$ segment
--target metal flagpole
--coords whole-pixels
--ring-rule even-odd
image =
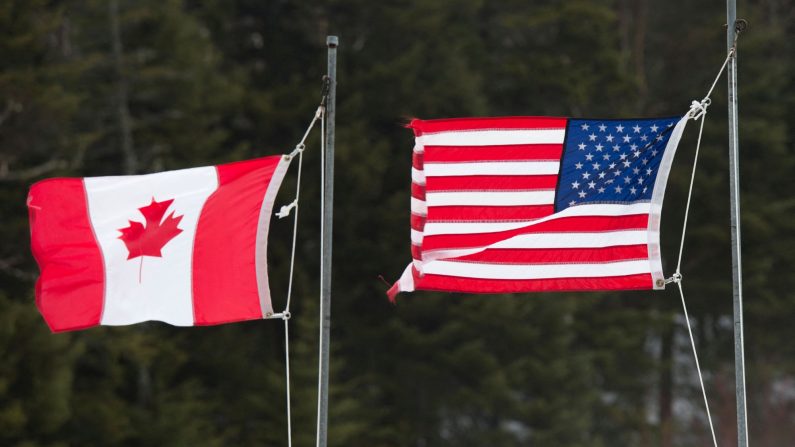
[[[730,185],[732,257],[735,358],[736,392],[738,433],[738,447],[748,447],[745,378],[743,313],[740,216],[739,173],[738,115],[737,81],[737,51],[735,46],[737,34],[744,29],[744,22],[736,21],[736,0],[727,0],[727,51],[735,50],[728,64],[728,100]]]
[[[317,447],[327,447],[328,422],[329,353],[331,318],[330,310],[331,300],[332,232],[333,208],[333,186],[336,98],[336,75],[337,49],[339,41],[337,36],[327,36],[327,80],[328,90],[326,100],[325,121],[325,144],[323,170],[321,247],[320,310],[320,339],[319,358],[318,393]]]

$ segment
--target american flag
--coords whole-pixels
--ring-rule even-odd
[[[413,261],[387,294],[392,298],[401,291],[428,290],[474,293],[506,293],[535,291],[647,289],[664,289],[659,243],[660,214],[667,178],[678,142],[686,124],[686,117],[639,119],[582,119],[547,117],[510,117],[413,120],[410,125],[415,134],[411,195],[411,250]]]

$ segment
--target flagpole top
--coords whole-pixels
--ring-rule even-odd
[[[338,36],[329,35],[328,37],[327,35],[326,43],[329,48],[335,48],[338,46],[339,42]]]
[[[735,22],[734,26],[735,28],[735,32],[738,34],[744,31],[748,28],[748,23],[746,20],[742,19],[737,19]]]

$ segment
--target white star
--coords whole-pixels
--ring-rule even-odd
[[[575,165],[576,169],[582,169],[583,165],[582,163],[578,162]]]
[[[640,133],[641,127],[636,124],[633,128],[634,133]]]
[[[616,163],[610,163],[609,165],[609,169],[611,169],[611,170],[615,168],[616,167]]]
[[[633,151],[637,149],[638,147],[637,145],[633,143],[630,147]]]
[[[646,171],[647,176],[650,176],[653,172],[654,171],[650,168],[649,167]]]
[[[626,185],[627,184],[631,183],[631,178],[627,176],[628,177],[624,177],[624,181]]]
[[[651,156],[653,157],[657,155],[658,153],[659,152],[655,149],[651,151]]]
[[[575,181],[571,184],[573,189],[578,189],[580,185],[579,182]]]
[[[624,127],[623,125],[618,125],[620,126],[616,126],[616,128],[617,132],[622,133],[623,133]]]
[[[617,152],[620,151],[620,146],[618,145],[614,145],[613,147],[613,151]]]
[[[589,141],[596,141],[596,135],[592,133],[592,134],[589,135]]]
[[[592,181],[588,183],[589,189],[594,189],[596,185],[596,183]]]
[[[611,184],[613,183],[613,179],[609,179],[604,182],[607,184]]]
[[[621,171],[619,170],[617,170],[613,172],[614,176],[615,176],[617,177],[621,175]]]
[[[578,194],[580,198],[585,198],[586,196],[586,192],[584,191],[580,191]]]
[[[584,172],[582,175],[583,179],[588,180],[590,178],[591,174],[587,172]]]
[[[603,149],[603,145],[599,144],[595,145],[596,151],[601,152]]]
[[[622,153],[621,155],[620,153],[620,158],[621,160],[625,160],[626,159],[628,155],[626,153]]]
[[[663,137],[662,133],[661,135],[660,133],[656,138],[657,141],[662,141]]]
[[[617,193],[621,193],[622,192],[622,188],[620,186],[616,186],[615,188],[615,192]]]
[[[648,139],[647,135],[644,134],[640,137],[641,141],[645,141],[644,142],[648,140]]]
[[[631,139],[632,138],[628,135],[624,135],[626,136],[623,136],[623,142],[625,143],[629,143]]]
[[[644,165],[647,165],[649,160],[645,158],[642,160],[642,164]]]
[[[603,193],[605,192],[605,188],[604,187],[600,187],[598,190],[599,193]]]
[[[583,130],[587,130],[589,129],[589,125],[587,123],[583,123],[581,126],[582,131]]]
[[[604,132],[606,130],[607,126],[603,124],[601,124],[597,127],[599,127],[600,132]]]
[[[573,200],[569,202],[569,206],[574,206],[576,202]]]
[[[643,180],[644,181],[642,177],[639,177],[637,180],[638,184],[643,184]]]
[[[658,130],[658,126],[655,125],[657,124],[650,126],[651,132],[656,133]]]
[[[667,125],[668,128],[669,126],[669,128],[673,126],[674,124],[673,122],[669,122]]]
[[[647,192],[648,188],[649,187],[644,187],[642,191],[642,193],[646,194],[645,193]]]
[[[593,163],[592,165],[594,170],[599,170],[601,165],[597,162],[598,163]]]
[[[585,150],[586,146],[585,144],[581,142],[578,146],[579,150]]]
[[[636,188],[632,187],[630,189],[630,193],[633,195],[635,195],[637,192]]]
[[[606,154],[603,155],[603,160],[608,161],[610,159],[610,155],[606,153]]]
[[[611,134],[610,134],[604,138],[607,140],[605,141],[609,142],[613,142],[614,138],[615,137]]]
[[[604,171],[603,171],[598,174],[599,179],[604,179],[604,178],[606,174]]]
[[[593,158],[593,154],[589,153],[588,152],[585,157],[587,161],[591,161]]]
[[[637,175],[638,173],[639,175],[640,169],[636,167],[634,168],[633,169],[633,174]]]
[[[637,150],[636,149],[633,153],[633,155],[636,159],[637,158],[640,156],[641,152]]]
[[[623,163],[624,167],[630,167],[631,164],[629,160],[625,160]]]

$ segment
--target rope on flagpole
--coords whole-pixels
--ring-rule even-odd
[[[282,206],[275,215],[281,219],[290,215],[291,211],[295,208],[293,227],[288,286],[285,309],[281,312],[270,315],[268,319],[281,318],[284,322],[285,370],[285,375],[287,422],[288,447],[292,447],[291,394],[289,332],[289,321],[291,317],[290,308],[293,287],[298,228],[298,204],[299,200],[303,159],[303,153],[306,147],[305,142],[318,121],[323,119],[325,107],[322,101],[303,136],[292,152],[283,156],[288,163],[298,155],[298,168],[295,197],[293,201],[287,205]]]
[[[711,94],[729,62],[736,52],[733,46],[728,53],[716,77],[704,98],[700,101],[692,101],[687,117],[694,120],[700,120],[700,124],[687,198],[684,218],[677,263],[675,273],[669,278],[664,283],[676,283],[680,296],[687,329],[694,357],[698,377],[705,406],[707,418],[714,447],[718,446],[708,401],[693,334],[682,285],[681,264],[692,196],[697,165],[705,120],[708,108],[711,103]]]
[[[300,190],[303,156],[303,152],[305,148],[305,141],[318,120],[322,120],[324,113],[324,106],[320,105],[317,110],[301,141],[296,146],[290,154],[285,156],[290,160],[297,155],[299,160],[298,167],[296,192],[295,199],[289,204],[281,207],[280,211],[276,213],[276,217],[282,218],[287,217],[292,209],[295,208],[290,265],[290,269],[286,305],[285,312],[289,312],[291,300],[294,271],[295,256],[298,227],[298,202],[300,194]]]
[[[718,447],[714,428],[704,383],[690,321],[682,286],[682,275],[680,270],[684,243],[695,174],[706,112],[706,108],[709,104],[709,99],[707,96],[701,103],[694,101],[689,114],[692,119],[701,119],[698,138],[692,172],[686,207],[680,248],[676,270],[672,277],[666,280],[666,284],[671,282],[676,283],[680,294],[686,325],[693,352],[698,377],[705,406],[707,418],[714,447]]]

